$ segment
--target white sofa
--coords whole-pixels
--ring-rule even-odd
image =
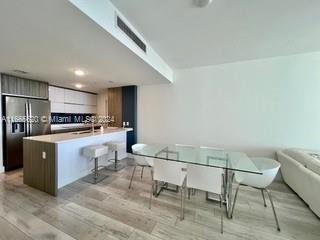
[[[281,164],[281,172],[284,180],[304,201],[308,204],[310,208],[316,215],[320,217],[320,151],[297,149],[287,149],[276,152],[278,159]]]

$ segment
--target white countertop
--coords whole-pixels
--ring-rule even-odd
[[[51,129],[52,131],[56,130],[69,129],[74,129],[87,128],[91,128],[91,124],[77,123],[73,124],[51,124]],[[95,124],[95,127],[100,126],[100,124]]]
[[[133,131],[133,129],[131,128],[106,128],[102,131],[99,129],[95,130],[95,132],[90,131],[90,132],[85,131],[81,131],[64,133],[53,134],[36,136],[28,137],[24,137],[23,139],[38,141],[52,143],[61,143],[69,141],[79,140],[83,138],[94,137],[121,132]]]

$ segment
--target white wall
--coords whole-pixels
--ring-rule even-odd
[[[274,156],[274,152],[279,148],[296,147],[315,149],[320,149],[320,52],[307,54],[250,61],[198,68],[181,70],[176,72],[174,84],[167,85],[139,86],[138,91],[138,138],[139,142],[179,143],[225,147],[229,149],[246,151],[249,155],[262,156]]]

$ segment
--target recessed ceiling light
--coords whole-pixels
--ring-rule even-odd
[[[75,69],[74,72],[75,75],[78,76],[84,76],[85,74],[85,72],[83,70],[79,69]]]
[[[80,89],[84,86],[81,84],[75,84],[75,87],[79,89]]]

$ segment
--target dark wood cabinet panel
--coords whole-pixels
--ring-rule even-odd
[[[17,86],[16,86],[17,84],[16,77],[7,75],[2,75],[1,80],[2,87],[1,89],[2,93],[5,93],[16,94]]]
[[[109,88],[108,91],[108,114],[109,116],[113,116],[115,121],[112,125],[113,126],[118,127],[122,127],[122,88],[120,87],[118,88]]]
[[[40,90],[40,86],[38,82],[32,81],[33,82],[29,82],[30,86],[29,91],[29,95],[32,96],[39,96]]]
[[[30,82],[31,81],[20,78],[16,78],[16,90],[15,94],[22,95],[29,95],[30,83]]]
[[[137,143],[137,86],[124,86],[126,87],[110,88],[108,90],[108,116],[114,116],[115,120],[114,126],[118,127],[122,127],[123,122],[129,123],[128,127],[133,128],[133,131],[127,132],[127,152],[131,153],[132,151],[131,146]]]
[[[24,183],[39,190],[46,192],[52,195],[57,195],[57,169],[55,157],[55,143],[48,143],[29,140],[23,140],[23,159]],[[45,160],[43,157],[43,152],[45,152]]]
[[[1,89],[2,93],[7,94],[24,96],[31,97],[35,97],[39,98],[48,99],[48,83],[34,80],[17,77],[5,74],[1,74],[1,84],[2,88]]]
[[[44,98],[48,98],[49,96],[48,87],[48,83],[44,82],[39,82],[40,86],[39,87],[39,97]]]

